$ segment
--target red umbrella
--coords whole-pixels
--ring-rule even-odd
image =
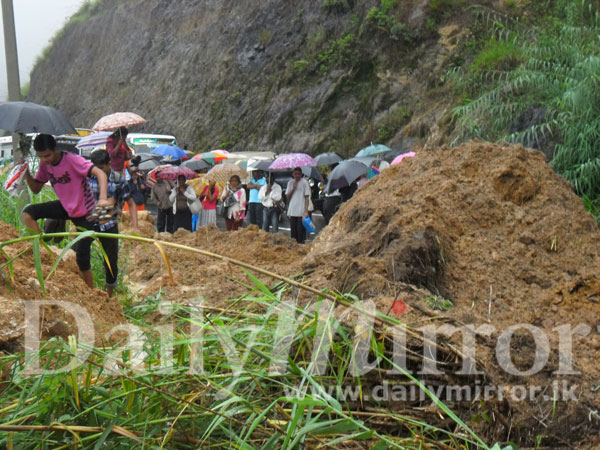
[[[186,167],[178,166],[172,166],[164,169],[160,171],[156,174],[156,177],[165,179],[176,180],[179,176],[183,176],[187,179],[191,179],[196,178],[199,176],[196,172]]]

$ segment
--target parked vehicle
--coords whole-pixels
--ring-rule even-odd
[[[127,137],[127,143],[132,146],[136,153],[151,153],[154,148],[160,145],[167,144],[176,144],[176,138],[171,135],[148,134],[142,133],[129,133]]]

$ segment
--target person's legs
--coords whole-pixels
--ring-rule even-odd
[[[299,242],[298,230],[297,223],[299,218],[297,217],[291,217],[293,216],[289,217],[290,225],[290,237],[298,242]]]
[[[157,215],[157,232],[161,232],[165,231],[166,221],[166,210],[160,209],[159,207]]]
[[[105,272],[105,278],[106,290],[109,297],[111,297],[118,283],[117,281],[118,271],[118,256],[119,240],[111,238],[99,238],[102,247],[108,259],[108,265],[105,259],[103,260]],[[118,234],[118,227],[116,226],[104,232]]]
[[[226,231],[233,231],[233,226],[235,221],[233,219],[225,218],[226,227]]]
[[[270,222],[270,212],[271,208],[263,208],[262,214],[263,218],[262,223],[262,227],[261,227],[263,231],[269,232]]]
[[[303,217],[300,217],[297,223],[298,229],[298,237],[299,235],[298,243],[304,244],[306,239],[306,230],[302,222]]]
[[[139,234],[140,232],[138,226],[138,219],[137,208],[133,198],[132,199],[131,197],[127,199],[127,203],[129,207],[130,219],[132,227],[133,230]]]
[[[91,288],[93,287],[93,274],[91,268],[90,258],[92,238],[86,238],[79,241],[75,244],[76,262],[81,272],[82,277],[86,284]],[[94,230],[94,224],[89,222],[83,217],[81,218],[72,218],[71,220],[77,228],[81,228],[85,230]]]
[[[242,226],[243,220],[233,220],[232,229],[231,231],[236,231]]]
[[[248,209],[249,223],[251,224],[258,225],[258,221],[257,214],[258,211],[256,207],[259,204],[255,203],[248,203]]]
[[[199,219],[199,214],[192,214],[191,231],[196,231],[198,225]]]
[[[23,221],[27,228],[31,229],[37,233],[41,233],[37,220],[42,219],[47,219],[66,220],[70,218],[58,199],[54,201],[48,202],[33,205],[29,205],[23,209],[22,216]]]
[[[255,203],[256,212],[257,226],[261,229],[262,229],[264,216],[263,215],[264,206],[260,203]]]
[[[277,209],[278,208],[270,208],[269,211],[268,215],[270,216],[270,220],[272,228],[272,232],[274,233],[278,233],[279,217],[279,213]]]
[[[174,215],[171,207],[166,210],[166,231],[172,234],[174,231]]]

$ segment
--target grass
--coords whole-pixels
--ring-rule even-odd
[[[84,448],[129,448],[136,445],[145,448],[178,448],[219,447],[255,449],[341,446],[346,442],[363,442],[374,448],[421,448],[425,443],[488,447],[450,409],[424,388],[428,396],[456,424],[451,431],[390,410],[361,407],[363,400],[345,401],[335,394],[351,387],[359,393],[366,392],[373,381],[357,377],[353,351],[358,342],[353,329],[339,323],[333,314],[337,303],[350,307],[359,299],[317,291],[281,276],[274,286],[265,286],[247,271],[252,287],[247,294],[230,300],[225,307],[164,304],[161,292],[133,305],[124,294],[124,314],[142,339],[137,355],[132,348],[123,352],[122,342],[92,348],[71,338],[67,341],[53,339],[44,344],[39,359],[47,370],[69,363],[79,348],[91,352],[81,365],[67,372],[28,376],[22,375],[29,355],[18,354],[0,357],[3,377],[0,405],[0,445],[16,448],[68,448],[74,445]],[[374,335],[360,340],[383,369],[395,368],[402,371],[391,359],[385,344]],[[316,300],[312,308],[296,304],[293,300],[297,287],[313,292]],[[153,244],[159,248],[175,247],[206,255],[212,254],[176,244],[132,236],[119,237]],[[40,241],[36,235],[1,243],[2,247],[28,241],[38,247]],[[377,312],[377,321],[393,325],[399,322]],[[228,261],[264,275],[269,272],[232,260]],[[371,421],[383,421],[390,426],[370,425]],[[404,371],[406,378],[419,385],[419,381]],[[77,236],[100,236],[89,232]],[[324,361],[314,356],[326,355]]]

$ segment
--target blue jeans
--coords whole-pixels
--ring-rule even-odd
[[[269,232],[269,228],[271,225],[274,233],[278,233],[279,217],[279,211],[275,208],[268,208],[264,207],[263,210],[263,225],[262,229],[267,232]]]
[[[199,218],[199,214],[192,214],[192,231],[196,231],[196,230],[198,224]]]

